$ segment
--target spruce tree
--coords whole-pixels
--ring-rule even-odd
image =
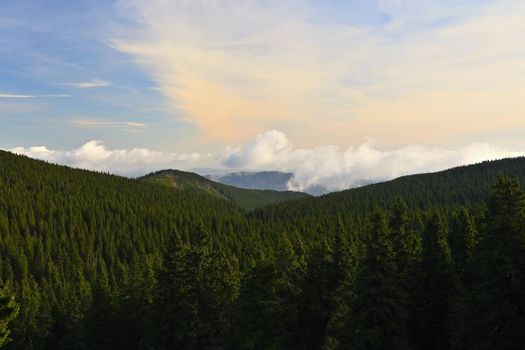
[[[470,310],[471,325],[469,346],[484,349],[520,349],[525,343],[525,279],[525,197],[518,182],[503,176],[499,176],[494,186],[493,193],[489,201],[485,227],[481,239],[479,256],[476,265],[477,277],[473,290],[473,300]]]
[[[213,249],[209,235],[201,225],[193,228],[191,237],[193,241],[189,245],[183,243],[177,234],[173,234],[170,240],[164,260],[164,264],[158,276],[157,290],[154,301],[154,318],[153,343],[163,349],[179,348],[186,349],[206,349],[219,348],[224,342],[230,330],[231,308],[238,295],[239,285],[239,277],[238,266],[235,261],[229,261]]]
[[[465,275],[468,271],[473,260],[475,250],[479,240],[477,231],[472,217],[466,208],[462,208],[453,218],[450,235],[450,248],[456,270],[461,277],[465,277]]]
[[[342,220],[339,218],[335,236],[332,242],[333,250],[333,261],[330,267],[332,282],[329,289],[328,296],[330,314],[326,324],[326,328],[323,333],[325,336],[321,347],[326,350],[339,348],[343,344],[348,344],[347,333],[346,327],[350,316],[350,311],[355,296],[354,292],[356,279],[358,268],[358,263],[361,258],[362,245],[353,226],[345,227]]]
[[[327,325],[332,313],[331,296],[340,283],[338,272],[335,265],[333,247],[326,242],[323,238],[312,250],[308,259],[305,279],[301,297],[300,320],[300,330],[299,341],[303,349],[319,349],[325,340],[325,336]]]
[[[356,284],[356,298],[353,304],[349,336],[352,345],[342,343],[342,348],[363,349],[408,349],[407,318],[407,303],[405,291],[397,284],[398,275],[392,239],[388,231],[386,215],[380,211],[375,211],[370,218],[370,226],[366,243],[366,255],[358,273]]]
[[[16,302],[13,294],[10,290],[9,286],[2,286],[0,289],[0,347],[2,347],[10,341],[10,333],[9,324],[18,314],[19,306]]]
[[[436,213],[428,221],[422,238],[423,252],[421,264],[419,287],[416,293],[416,317],[417,327],[414,331],[416,348],[433,349],[446,349],[450,347],[451,327],[451,302],[456,292],[456,280],[453,273],[453,264],[448,241],[448,233],[441,216]]]

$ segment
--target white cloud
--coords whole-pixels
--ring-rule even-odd
[[[139,1],[122,0],[123,13],[136,22],[137,26],[124,28],[112,42],[113,47],[132,56],[150,74],[176,115],[181,115],[198,126],[209,141],[244,142],[265,130],[276,128],[287,130],[301,144],[312,145],[312,141],[349,145],[349,140],[356,145],[371,137],[391,145],[408,143],[427,144],[461,141],[468,137],[474,141],[479,135],[502,134],[525,125],[522,113],[525,107],[523,62],[525,58],[525,6],[522,1],[510,0],[473,2],[469,0],[424,1],[396,0],[380,0],[381,7],[391,20],[385,24],[370,23],[362,24],[316,21],[316,7],[303,1],[291,0],[261,2],[246,0]]]
[[[204,168],[221,169],[225,171],[249,171],[272,170],[293,172],[295,175],[288,185],[290,190],[311,191],[322,188],[332,191],[359,186],[365,181],[382,181],[405,175],[443,170],[452,167],[508,157],[525,156],[525,150],[509,150],[486,143],[476,143],[455,149],[450,149],[412,145],[394,149],[383,149],[370,141],[359,146],[342,149],[334,145],[330,145],[308,148],[296,148],[283,132],[272,130],[259,135],[251,142],[243,146],[227,148],[215,154],[183,153],[170,153],[155,151],[146,148],[112,149],[100,141],[90,141],[75,149],[69,150],[52,150],[44,146],[12,148],[11,152],[56,163],[82,168],[132,176],[141,175],[151,171],[169,168],[181,169]]]
[[[223,164],[233,169],[258,170],[273,170],[290,171],[296,174],[289,184],[289,189],[302,191],[322,187],[332,190],[338,190],[357,186],[364,181],[370,181],[386,180],[409,174],[437,171],[461,165],[476,163],[480,161],[525,155],[525,151],[513,151],[501,148],[485,143],[479,143],[473,144],[453,150],[412,145],[392,150],[382,150],[371,142],[367,142],[357,147],[353,147],[343,150],[336,146],[332,145],[303,149],[294,148],[283,132],[273,130],[260,135],[251,143],[243,147],[231,148],[227,151]]]
[[[103,87],[110,86],[111,82],[105,80],[97,79],[93,79],[91,80],[82,82],[70,83],[63,83],[63,85],[66,85],[82,89],[90,88]]]
[[[36,96],[30,95],[16,94],[4,93],[0,93],[0,98],[33,98]]]
[[[78,126],[85,127],[110,127],[123,126],[135,128],[142,128],[147,126],[147,124],[141,122],[125,121],[107,121],[88,119],[80,119],[78,120],[73,120],[72,123]]]
[[[58,97],[58,98],[69,97],[69,95],[65,94],[50,94],[36,95],[22,94],[4,93],[0,93],[0,98],[20,99],[37,98]]]
[[[66,165],[78,168],[108,172],[128,176],[135,176],[142,175],[148,172],[161,169],[173,168],[178,169],[188,169],[194,167],[199,166],[204,162],[212,162],[211,155],[194,153],[188,154],[166,153],[157,151],[153,151],[146,148],[118,149],[109,149],[103,142],[92,140],[75,149],[69,150],[52,150],[44,146],[24,147],[18,147],[8,150],[14,153],[54,163]]]

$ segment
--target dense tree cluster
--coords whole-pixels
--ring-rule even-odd
[[[0,152],[0,281],[7,286],[0,292],[0,344],[13,349],[386,349],[520,349],[525,341],[525,197],[518,182],[503,176],[497,177],[491,193],[485,182],[494,181],[486,167],[494,164],[509,168],[513,176],[525,174],[525,161],[481,164],[483,171],[463,168],[438,181],[441,194],[432,192],[434,177],[412,177],[408,183],[363,188],[341,203],[342,194],[272,206],[249,213],[220,198],[198,190],[169,188],[143,181],[56,166]],[[420,191],[409,192],[412,182]],[[457,183],[465,183],[464,191],[457,189]],[[471,178],[478,171],[482,176]]]

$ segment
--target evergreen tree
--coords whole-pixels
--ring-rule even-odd
[[[97,264],[97,272],[94,284],[91,306],[87,312],[85,319],[85,341],[94,348],[101,349],[114,349],[119,340],[114,337],[114,327],[115,319],[114,315],[115,309],[114,300],[110,290],[109,273],[104,260],[99,258]]]
[[[304,263],[294,250],[290,240],[284,239],[279,242],[279,247],[275,258],[258,261],[254,267],[245,275],[236,308],[236,315],[233,329],[234,333],[232,348],[236,349],[257,350],[268,349],[272,350],[297,348],[298,344],[303,344],[298,339],[299,309],[302,305],[299,302],[301,294],[301,286],[304,276]]]
[[[416,296],[416,317],[417,327],[414,332],[415,338],[415,344],[417,348],[432,349],[446,349],[450,347],[451,325],[451,302],[456,292],[456,282],[453,272],[453,264],[448,241],[448,234],[440,214],[434,214],[428,222],[423,235],[423,252],[420,275],[420,284]]]
[[[452,348],[462,349],[466,347],[466,336],[468,328],[468,313],[467,313],[470,295],[470,291],[473,287],[472,283],[474,274],[473,266],[474,256],[479,239],[473,218],[470,213],[466,208],[461,208],[453,217],[449,240],[450,242],[451,253],[454,261],[455,272],[458,277],[456,294],[451,302],[451,317],[452,336],[451,340]]]
[[[355,284],[358,268],[358,262],[361,258],[362,247],[355,230],[351,227],[347,229],[340,218],[337,227],[336,234],[332,243],[333,249],[333,262],[330,268],[333,281],[328,293],[328,299],[330,307],[330,314],[326,325],[325,336],[321,347],[326,350],[339,348],[341,344],[348,343],[346,326],[350,315],[351,306],[354,301],[355,296],[354,294]]]
[[[469,346],[484,349],[517,349],[522,347],[525,342],[525,269],[525,197],[517,181],[513,181],[506,177],[499,176],[495,185],[492,196],[489,202],[485,227],[480,245],[480,254],[475,269],[479,271],[473,292],[473,303],[470,309],[470,319],[472,323]]]
[[[407,316],[407,305],[406,294],[397,284],[398,275],[392,239],[388,231],[387,220],[383,212],[377,211],[371,216],[367,242],[366,255],[358,275],[356,283],[356,299],[353,305],[352,311],[350,339],[353,349],[408,349]],[[349,348],[349,345],[342,344],[342,348]]]
[[[459,273],[461,277],[465,277],[465,275],[468,271],[473,260],[475,250],[479,240],[477,231],[472,217],[466,208],[462,208],[459,213],[454,216],[450,234],[450,246],[451,252],[457,272]]]
[[[313,248],[309,256],[304,284],[301,297],[300,322],[300,333],[298,341],[303,349],[319,349],[324,342],[327,325],[332,313],[332,307],[330,298],[340,282],[337,278],[337,274],[333,247],[323,240]]]
[[[183,244],[178,235],[174,234],[168,245],[163,267],[159,274],[157,290],[154,302],[154,343],[161,348],[204,349],[218,348],[228,334],[230,325],[230,308],[238,296],[239,284],[238,265],[230,263],[221,256],[212,250],[209,234],[199,225],[193,232],[191,245]]]
[[[398,197],[390,207],[389,227],[389,231],[392,236],[393,245],[396,258],[396,265],[399,273],[403,281],[402,283],[408,283],[407,279],[409,278],[408,274],[412,273],[413,266],[420,253],[421,246],[420,238],[417,233],[409,228],[409,219],[408,208],[405,201]],[[409,288],[406,284],[403,288]]]
[[[10,333],[9,324],[18,314],[19,307],[14,298],[14,296],[10,289],[8,285],[0,287],[0,347],[2,347],[10,341]]]

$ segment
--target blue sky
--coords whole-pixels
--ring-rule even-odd
[[[112,28],[125,23],[126,19],[119,17],[116,4],[109,1],[76,1],[3,1],[0,6],[0,51],[2,58],[0,65],[0,93],[16,96],[0,98],[0,136],[3,147],[43,144],[53,147],[72,147],[93,139],[102,139],[114,144],[127,147],[142,144],[165,148],[172,146],[172,139],[189,127],[181,124],[164,108],[163,97],[152,89],[155,85],[146,72],[134,63],[132,58],[112,48],[109,44]],[[100,87],[85,88],[75,87],[75,83],[103,81]],[[136,136],[138,127],[128,126],[126,122],[147,124],[149,128],[140,128],[140,142]],[[90,126],[79,122],[88,121],[101,122]],[[25,98],[17,96],[34,96]]]
[[[325,1],[303,0],[202,0],[150,1],[130,0],[50,1],[4,0],[0,2],[0,148],[28,153],[31,147],[56,153],[52,161],[72,163],[71,153],[84,146],[129,152],[140,148],[161,157],[147,169],[163,166],[199,166],[286,169],[291,149],[317,155],[328,149],[337,149],[333,176],[343,177],[352,170],[352,162],[341,155],[367,145],[384,155],[399,149],[420,149],[427,156],[437,149],[457,154],[475,144],[489,145],[474,154],[438,165],[443,166],[525,151],[525,103],[523,98],[525,73],[525,4],[516,0],[431,0]],[[422,160],[412,168],[376,176],[389,177],[405,172],[437,168]],[[91,168],[120,171],[95,157],[97,164],[74,160]],[[288,152],[284,159],[274,153]],[[69,161],[58,157],[70,153]],[[244,163],[228,161],[230,156]],[[129,164],[143,161],[130,158]]]

